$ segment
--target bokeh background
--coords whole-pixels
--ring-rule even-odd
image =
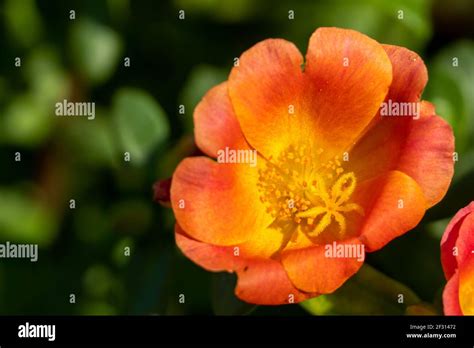
[[[395,302],[396,290],[404,288],[410,303],[426,302],[431,312],[440,313],[440,294],[445,283],[439,259],[439,240],[449,218],[474,198],[474,25],[474,2],[470,0],[433,1],[427,0],[335,0],[317,1],[189,0],[159,1],[99,0],[63,1],[4,0],[0,5],[0,242],[37,243],[40,247],[38,263],[16,259],[0,259],[0,314],[249,314],[255,315],[344,314],[402,314],[415,310]],[[302,306],[256,307],[242,303],[233,296],[234,275],[208,273],[182,256],[175,246],[173,232],[174,219],[171,210],[153,202],[152,184],[157,180],[170,177],[177,163],[194,152],[192,112],[196,104],[209,88],[226,79],[235,57],[260,40],[271,37],[281,37],[294,42],[304,53],[311,33],[319,26],[334,26],[357,29],[381,42],[405,46],[419,53],[428,65],[430,80],[422,98],[435,102],[438,111],[454,128],[459,159],[453,183],[445,199],[429,211],[418,227],[380,251],[368,256],[370,266],[332,295],[321,297]],[[96,102],[96,120],[54,116],[54,103],[64,100]],[[124,161],[124,151],[131,152],[131,162]],[[75,295],[77,303],[70,303],[70,293]],[[70,209],[70,199],[75,199],[75,209]],[[185,106],[185,114],[179,113],[179,105]],[[16,57],[21,58],[21,66],[15,66]],[[294,19],[290,21],[288,11],[294,11]],[[453,57],[458,58],[458,66],[453,66]],[[75,10],[75,19],[70,19],[71,10]],[[22,161],[14,161],[18,151]],[[124,254],[129,246],[130,256]]]

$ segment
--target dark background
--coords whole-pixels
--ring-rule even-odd
[[[245,314],[399,314],[408,309],[393,306],[393,299],[378,284],[394,282],[410,289],[435,312],[440,313],[440,293],[445,283],[439,259],[439,240],[449,218],[473,198],[474,160],[474,84],[473,1],[370,0],[302,1],[201,0],[143,1],[112,0],[56,1],[7,0],[0,3],[0,242],[40,244],[39,260],[0,259],[0,314]],[[170,177],[177,163],[194,151],[192,136],[192,111],[199,100],[210,87],[226,79],[235,57],[259,41],[271,37],[281,37],[294,42],[304,53],[311,33],[319,26],[335,26],[356,29],[381,42],[405,46],[421,55],[428,67],[430,79],[423,97],[436,105],[438,114],[448,120],[454,128],[459,159],[453,184],[444,200],[429,211],[418,227],[368,258],[368,263],[380,272],[369,285],[356,276],[335,293],[304,306],[255,307],[238,302],[233,295],[234,275],[208,273],[185,258],[175,247],[173,232],[174,219],[171,210],[153,202],[152,185],[156,180]],[[96,120],[54,116],[54,104],[63,100],[96,102]],[[124,161],[124,151],[131,151],[131,162]],[[15,57],[21,58],[21,67],[15,67]],[[124,57],[130,57],[130,67],[124,66]],[[185,114],[179,114],[178,106],[185,105]],[[185,20],[179,20],[179,10],[184,10]],[[185,303],[179,303],[179,294],[185,294]],[[21,162],[14,161],[16,152],[21,154]],[[75,200],[75,209],[70,209],[70,198]],[[70,294],[75,294],[76,302],[70,304]],[[288,18],[289,10],[294,11],[294,20]],[[130,247],[130,256],[123,255],[126,247]],[[458,67],[451,64],[454,57],[458,58]],[[75,10],[75,19],[70,19],[70,10]]]

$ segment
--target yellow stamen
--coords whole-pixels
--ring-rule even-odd
[[[314,151],[304,146],[300,147],[291,147],[287,150],[282,152],[276,161],[268,161],[265,169],[259,170],[259,177],[258,188],[261,194],[260,200],[268,206],[267,210],[274,218],[277,226],[296,226],[291,231],[303,231],[311,236],[317,236],[328,228],[334,220],[338,228],[338,233],[342,235],[347,231],[346,214],[350,212],[364,213],[362,208],[351,200],[357,184],[354,172],[345,172],[337,155],[333,160],[322,161],[321,156],[325,150],[319,149]],[[292,232],[291,240],[296,239],[297,232]],[[295,228],[299,225],[306,226],[303,228]]]

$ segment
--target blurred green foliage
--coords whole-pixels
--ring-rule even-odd
[[[474,42],[466,40],[464,41],[459,41],[444,48],[435,56],[430,67],[430,74],[431,78],[425,93],[426,98],[435,104],[437,112],[445,118],[453,127],[457,136],[456,141],[456,147],[457,151],[463,153],[471,149],[474,144],[473,136],[474,132],[474,105],[472,101],[474,94],[474,57]]]
[[[232,0],[226,3],[218,0],[176,0],[175,3],[177,8],[190,12],[191,15],[206,15],[221,22],[238,22],[248,18],[255,14],[260,5],[258,1],[246,0]]]
[[[122,51],[122,44],[120,36],[108,27],[98,24],[88,19],[77,19],[71,27],[70,42],[70,51],[81,78],[86,79],[92,83],[97,83],[102,82],[110,77],[116,67]]]
[[[333,294],[323,295],[303,302],[302,306],[311,313],[317,315],[342,315],[346,314],[359,315],[403,315],[409,306],[419,304],[420,300],[415,293],[404,285],[391,279],[365,264],[360,270]]]
[[[165,114],[161,107],[155,102],[153,98],[140,90],[126,89],[121,89],[116,94],[113,101],[113,110],[115,123],[121,143],[121,147],[124,152],[129,151],[134,160],[130,162],[142,164],[153,150],[160,144],[164,142],[168,136],[169,128]]]
[[[57,223],[52,214],[47,208],[36,201],[27,193],[22,190],[15,190],[11,188],[4,188],[0,190],[0,238],[4,241],[10,241],[13,243],[33,243],[42,246],[48,246],[52,241],[55,236],[57,228]]]
[[[295,7],[295,17],[298,23],[303,22],[303,25],[294,25],[289,20],[288,28],[290,37],[295,36],[295,39],[301,39],[302,35],[308,36],[314,29],[314,23],[318,23],[318,26],[333,26],[354,29],[365,33],[380,42],[403,46],[415,50],[422,49],[431,35],[430,4],[430,0],[401,0],[397,1],[369,0],[352,1],[342,0],[332,1],[310,1],[296,2],[300,5]],[[293,6],[284,5],[289,8],[293,8]]]
[[[41,16],[38,11],[35,1],[31,0],[18,1],[12,0],[6,0],[4,7],[4,18],[7,29],[12,39],[18,42],[19,45],[26,47],[31,45],[40,37],[43,30],[43,25]]]
[[[34,264],[19,260],[1,260],[0,265],[0,314],[247,314],[258,315],[431,313],[440,310],[440,295],[444,280],[439,261],[439,241],[448,220],[457,210],[473,199],[474,159],[473,143],[474,125],[473,87],[474,69],[474,45],[471,32],[467,32],[474,9],[470,0],[455,0],[447,8],[443,2],[426,0],[323,0],[319,1],[177,0],[165,2],[117,0],[76,0],[65,2],[41,0],[6,0],[0,6],[0,154],[2,166],[0,174],[0,241],[39,243],[39,260]],[[177,250],[174,240],[174,218],[171,211],[152,202],[151,186],[156,179],[169,177],[181,159],[195,152],[193,141],[193,109],[209,88],[226,80],[234,59],[258,41],[271,37],[281,37],[294,42],[304,52],[311,34],[318,26],[336,26],[358,30],[381,42],[404,46],[417,51],[424,59],[429,69],[430,81],[423,97],[436,104],[437,110],[454,128],[459,156],[455,180],[445,200],[431,210],[419,226],[380,251],[369,255],[367,266],[335,293],[306,302],[302,306],[256,307],[240,302],[233,294],[235,275],[212,274],[193,264]],[[62,100],[95,102],[96,119],[56,117],[54,105]],[[406,294],[404,306],[393,305],[394,294],[400,289]],[[76,302],[70,303],[70,294],[75,294]],[[76,200],[74,210],[70,206],[70,199]],[[458,66],[453,66],[453,57],[458,58]],[[21,161],[14,161],[17,153],[21,154]]]

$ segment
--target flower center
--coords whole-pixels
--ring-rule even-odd
[[[271,159],[267,161],[264,169],[259,170],[259,177],[258,186],[261,201],[266,204],[268,213],[275,217],[275,223],[281,226],[293,226],[302,225],[309,236],[313,237],[317,236],[327,229],[333,221],[338,225],[339,234],[344,234],[347,228],[346,223],[346,213],[353,211],[363,215],[363,209],[357,204],[350,201],[357,184],[357,180],[353,172],[345,172],[338,156],[322,162],[321,157],[324,151],[323,149],[314,150],[304,146],[297,147],[293,146],[283,151],[275,161]]]

